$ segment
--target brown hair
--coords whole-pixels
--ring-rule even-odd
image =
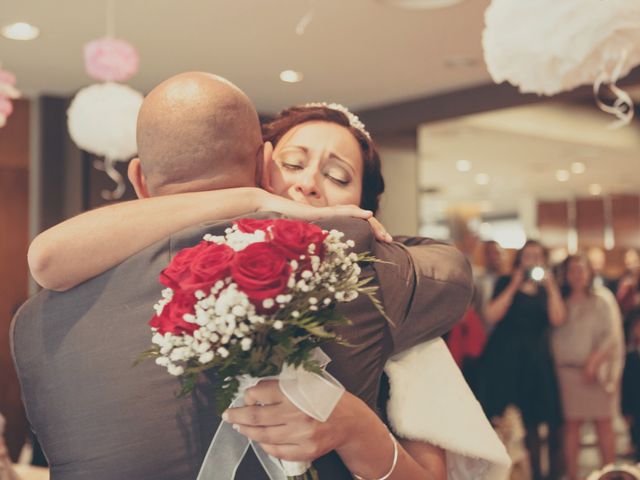
[[[582,261],[586,266],[590,276],[590,282],[587,283],[586,293],[591,294],[593,290],[594,271],[587,257],[581,254],[576,254],[574,255],[569,255],[563,262],[560,269],[561,291],[563,297],[566,298],[572,293],[572,289],[568,282],[568,272],[570,263],[576,261]]]
[[[520,267],[524,250],[531,246],[537,246],[542,249],[544,258],[546,263],[548,260],[548,250],[541,243],[536,240],[531,239],[526,241],[524,245],[521,249],[517,251],[513,264],[513,268],[514,270]]]
[[[295,106],[284,110],[271,120],[262,125],[263,141],[270,142],[275,146],[288,131],[300,124],[313,121],[324,121],[338,124],[348,129],[356,139],[360,147],[363,161],[362,195],[360,204],[361,208],[376,212],[379,205],[379,199],[384,190],[384,180],[382,176],[380,158],[376,147],[372,140],[359,129],[351,126],[349,119],[345,113],[323,106]]]

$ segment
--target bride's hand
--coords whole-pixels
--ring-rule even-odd
[[[376,238],[380,241],[387,243],[391,243],[393,240],[392,236],[390,235],[380,221],[373,216],[371,216],[368,220],[371,227]]]
[[[345,444],[353,425],[353,419],[358,406],[354,399],[361,403],[357,398],[347,392],[343,396],[326,422],[320,422],[302,412],[281,392],[277,380],[263,381],[246,391],[244,397],[245,407],[229,408],[223,415],[223,419],[232,424],[238,432],[259,443],[267,453],[282,460],[306,462],[311,461]]]
[[[385,242],[391,242],[392,238],[387,232],[383,225],[374,217],[372,212],[361,208],[355,205],[341,205],[321,207],[316,207],[306,204],[299,203],[289,199],[275,195],[265,191],[260,192],[259,204],[257,211],[277,212],[288,216],[310,221],[319,221],[334,217],[348,217],[364,219],[369,222],[376,239]]]
[[[246,406],[228,409],[223,415],[223,419],[232,424],[238,432],[259,443],[267,453],[282,460],[302,462],[312,461],[334,449],[350,471],[366,478],[379,478],[389,471],[390,465],[394,465],[393,474],[388,478],[408,480],[423,479],[444,480],[446,476],[446,463],[444,451],[426,443],[420,442],[407,443],[416,457],[412,458],[403,447],[391,439],[387,428],[372,410],[361,400],[347,391],[343,394],[326,422],[320,422],[305,414],[289,401],[281,391],[277,381],[272,380],[263,382],[245,391],[244,399]],[[396,451],[398,453],[397,466],[394,459]]]
[[[296,202],[292,200],[265,192],[260,199],[259,205],[257,211],[277,212],[289,216],[305,220],[312,221],[322,220],[337,216],[344,216],[368,220],[374,214],[370,211],[362,209],[355,205],[342,205],[322,207],[315,207],[311,205]]]

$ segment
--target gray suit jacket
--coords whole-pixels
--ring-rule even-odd
[[[24,304],[16,315],[12,327],[12,349],[28,417],[50,463],[53,480],[92,480],[195,479],[202,460],[220,420],[215,411],[210,384],[204,376],[192,396],[179,399],[174,396],[180,383],[151,361],[132,368],[133,359],[150,345],[151,330],[147,324],[161,290],[157,276],[177,251],[198,242],[206,232],[221,234],[230,222],[218,223],[186,230],[151,246],[111,270],[64,293],[42,291]],[[340,218],[321,225],[341,230],[356,243],[356,251],[368,251],[393,265],[378,263],[364,268],[363,275],[374,275],[384,305],[394,324],[390,325],[364,297],[340,307],[353,323],[342,332],[354,347],[330,345],[324,349],[332,359],[328,369],[350,391],[375,408],[381,374],[385,362],[392,354],[444,333],[461,317],[471,297],[471,271],[463,256],[452,247],[432,242],[409,247],[398,244],[382,244],[375,241],[365,221]],[[350,475],[334,452],[315,461],[321,478],[350,479]],[[242,463],[236,479],[259,480],[267,478],[251,452]]]

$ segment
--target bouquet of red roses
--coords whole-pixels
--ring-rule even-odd
[[[151,320],[153,347],[142,355],[153,358],[171,374],[182,378],[182,394],[188,393],[195,387],[199,373],[212,369],[217,406],[220,412],[229,407],[255,379],[280,376],[301,370],[328,377],[323,368],[327,360],[317,348],[330,341],[342,341],[335,332],[336,327],[347,324],[349,320],[334,309],[338,303],[351,301],[361,294],[366,294],[384,315],[375,293],[375,287],[366,286],[370,278],[360,280],[361,269],[357,262],[376,260],[366,254],[348,252],[354,245],[351,240],[342,241],[343,233],[333,230],[328,232],[313,224],[286,219],[266,220],[243,219],[236,222],[221,236],[206,235],[197,246],[181,250],[161,274],[160,281],[165,287],[159,302],[154,306],[156,313]],[[342,392],[343,388],[326,410],[327,418]]]

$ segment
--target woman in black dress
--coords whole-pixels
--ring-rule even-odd
[[[526,441],[534,479],[541,479],[539,426],[544,423],[549,428],[550,478],[555,479],[561,477],[562,454],[560,430],[562,419],[558,390],[550,346],[550,328],[564,323],[566,315],[563,299],[552,273],[547,270],[547,253],[540,243],[529,240],[517,254],[514,262],[512,275],[499,278],[496,284],[492,300],[484,310],[485,318],[495,326],[480,360],[480,374],[477,387],[478,397],[489,418],[501,415],[508,405],[515,405],[521,412],[526,430]]]

